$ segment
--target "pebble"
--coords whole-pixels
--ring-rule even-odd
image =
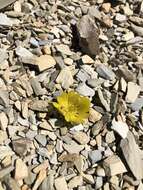
[[[89,115],[89,121],[93,122],[94,123],[100,120],[102,116],[101,114],[94,109],[92,108],[90,108]]]
[[[113,71],[109,68],[106,66],[102,64],[102,65],[97,66],[96,70],[100,77],[101,77],[107,80],[114,80],[115,79],[115,75]]]
[[[3,131],[7,131],[6,130],[8,126],[8,119],[5,113],[3,112],[1,112],[0,115],[0,127]]]
[[[36,135],[35,138],[39,144],[40,143],[42,146],[46,146],[47,142],[47,139],[45,135],[38,134],[40,135]]]
[[[41,72],[45,70],[55,66],[56,64],[56,62],[54,58],[50,55],[42,55],[36,59],[36,63],[40,72]]]
[[[68,190],[67,182],[66,181],[64,176],[62,177],[63,176],[56,178],[55,181],[55,186],[56,190]]]
[[[73,54],[71,50],[70,51],[69,46],[62,44],[58,45],[56,45],[56,47],[57,51],[63,54],[63,55],[67,55],[71,56]]]
[[[141,98],[137,98],[131,105],[131,109],[134,111],[139,111],[143,106],[143,97],[139,97]]]
[[[86,133],[82,132],[76,132],[73,136],[73,137],[79,144],[84,145],[88,143],[90,139],[89,138],[89,137]]]
[[[17,159],[16,162],[15,176],[14,176],[16,180],[20,180],[25,178],[28,177],[28,168],[26,164],[20,159]]]
[[[94,62],[94,61],[90,56],[86,55],[84,55],[84,57],[83,55],[81,59],[83,64],[93,64]]]
[[[77,188],[78,186],[82,186],[83,182],[82,176],[76,176],[74,177],[69,181],[68,186],[69,189]]]
[[[137,98],[140,92],[140,88],[141,90],[140,86],[139,86],[133,82],[128,82],[127,91],[126,97],[126,101],[129,103],[133,103]]]
[[[61,86],[65,89],[69,89],[69,87],[73,85],[74,82],[72,74],[69,68],[68,67],[64,67],[66,68],[62,69],[58,76],[56,80],[56,82],[61,84]]]
[[[94,96],[95,92],[92,88],[88,87],[85,83],[81,83],[81,85],[80,83],[76,89],[76,91],[80,94],[84,96],[92,96],[90,97]]]
[[[106,158],[103,163],[103,167],[105,168],[106,175],[109,176],[113,176],[119,174],[125,173],[127,171],[124,165],[118,156],[114,155],[113,156]]]
[[[89,151],[89,154],[88,155],[90,160],[92,164],[94,164],[99,161],[101,161],[102,157],[102,152],[99,150],[95,150],[93,151]]]

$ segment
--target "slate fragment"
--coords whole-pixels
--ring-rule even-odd
[[[89,15],[84,15],[80,20],[77,25],[78,36],[79,40],[79,45],[82,51],[87,54],[92,55],[98,55],[100,51],[99,46],[99,31],[95,24],[94,23],[94,22],[90,17]]]

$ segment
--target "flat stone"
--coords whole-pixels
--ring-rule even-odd
[[[79,145],[76,143],[71,142],[73,143],[69,144],[63,144],[64,149],[69,153],[71,154],[76,153],[78,153],[84,149],[84,145]]]
[[[105,168],[106,175],[108,176],[112,176],[120,174],[127,172],[127,171],[124,165],[118,156],[114,155],[112,156],[111,156],[105,159],[103,163],[103,167]]]
[[[127,136],[126,138],[121,140],[120,146],[125,159],[127,164],[135,178],[138,180],[142,179],[143,177],[143,167],[142,169],[143,164],[142,164],[143,162],[141,156],[141,151],[136,143],[135,139],[133,134],[129,131]]]
[[[51,55],[42,55],[36,59],[36,62],[40,72],[55,66],[56,65],[56,61],[55,60]]]
[[[20,180],[25,178],[28,177],[28,168],[24,162],[20,159],[18,159],[16,160],[16,164],[15,169],[16,167],[15,172],[15,178],[16,180]]]
[[[93,122],[94,123],[100,120],[102,116],[101,114],[94,109],[92,108],[90,108],[89,115],[89,121]]]
[[[88,86],[95,88],[101,86],[101,85],[104,81],[105,80],[97,79],[88,79],[87,82]]]
[[[126,97],[126,101],[129,103],[133,103],[137,98],[139,94],[141,89],[140,86],[139,86],[133,82],[128,82],[127,92]]]
[[[7,129],[8,125],[8,119],[5,113],[3,112],[1,112],[0,115],[0,128],[4,131]]]
[[[28,106],[29,108],[34,111],[44,112],[48,112],[48,108],[49,104],[48,101],[42,100],[34,100],[32,101],[28,104]]]
[[[56,80],[56,82],[61,84],[61,85],[64,89],[68,89],[71,85],[72,86],[74,81],[73,78],[72,74],[69,68],[67,67],[66,67],[62,69],[58,76]]]
[[[96,179],[96,181],[95,185],[96,189],[100,189],[103,185],[103,178],[98,176]]]
[[[47,92],[41,87],[41,85],[37,78],[31,78],[30,81],[30,83],[32,87],[34,92],[37,96],[42,95],[43,95]]]
[[[102,152],[99,150],[95,150],[93,151],[89,151],[88,156],[92,164],[94,164],[102,159]]]
[[[0,0],[0,9],[2,9],[6,7],[16,1],[17,0],[4,0],[6,1]]]
[[[56,48],[58,52],[60,52],[64,55],[69,55],[69,56],[73,54],[71,50],[70,51],[69,46],[62,44],[58,45],[56,45]]]
[[[128,133],[129,129],[128,125],[124,122],[120,121],[115,121],[117,120],[113,119],[111,128],[123,138],[126,138]]]
[[[83,182],[82,176],[76,176],[74,177],[70,180],[68,184],[68,188],[73,189],[73,188],[77,188],[78,186],[82,186]]]
[[[2,106],[7,107],[9,106],[9,96],[7,91],[5,90],[0,90],[0,105],[4,105]]]
[[[47,139],[45,135],[38,134],[40,135],[36,135],[35,138],[39,144],[40,143],[42,146],[46,146],[47,142]]]
[[[65,177],[59,177],[55,179],[55,186],[56,190],[68,190],[67,181],[66,183]]]
[[[83,83],[79,84],[79,85],[76,89],[77,92],[84,96],[92,96],[90,97],[94,96],[95,92],[92,88],[88,87],[85,83]]]
[[[79,144],[83,145],[88,143],[89,141],[89,137],[86,133],[82,132],[76,132],[73,136],[73,137]]]
[[[137,98],[131,105],[131,109],[134,111],[139,111],[143,106],[143,97],[139,98]]]
[[[86,55],[84,55],[84,57],[83,55],[81,59],[83,63],[84,64],[93,64],[94,62],[94,61],[90,56]]]
[[[93,176],[89,174],[85,174],[83,173],[81,174],[82,176],[84,181],[90,184],[95,184],[95,182]]]
[[[12,26],[13,24],[12,20],[11,19],[7,17],[7,15],[3,13],[0,13],[0,25],[5,26]]]
[[[100,77],[101,77],[107,80],[114,80],[115,78],[116,77],[114,72],[108,67],[103,64],[102,64],[98,66],[97,66],[96,70]]]

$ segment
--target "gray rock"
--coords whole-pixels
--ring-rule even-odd
[[[0,90],[0,105],[4,105],[2,106],[7,107],[9,106],[9,96],[8,91],[4,90]]]
[[[4,0],[6,1],[0,0],[0,9],[2,9],[6,7],[16,1],[17,0]]]
[[[89,15],[84,15],[80,20],[77,25],[77,29],[79,38],[79,45],[84,53],[91,55],[98,55],[99,53],[99,33],[98,29],[95,25],[94,22]]]
[[[132,173],[137,180],[139,180],[143,178],[143,161],[141,157],[141,151],[135,141],[134,135],[129,131],[126,139],[122,139],[120,145],[122,152],[127,163]]]
[[[35,47],[39,47],[39,43],[38,42],[35,38],[31,37],[30,40],[30,44]]]
[[[30,78],[30,83],[32,87],[34,92],[37,96],[43,95],[47,92],[43,89],[42,89],[41,85],[37,78],[32,78],[31,80]]]
[[[107,80],[114,80],[115,78],[116,77],[114,72],[108,67],[103,64],[102,64],[98,66],[97,65],[96,71],[99,75],[101,77]]]
[[[94,164],[102,159],[102,152],[99,150],[93,150],[95,151],[90,151],[88,155],[90,160],[92,164]]]
[[[91,87],[95,88],[101,86],[101,84],[105,81],[101,79],[88,79],[87,82],[87,84]]]
[[[103,178],[101,177],[97,177],[96,180],[95,188],[98,189],[102,187],[103,185]]]
[[[77,72],[76,76],[81,82],[85,82],[86,80],[90,78],[90,77],[87,73],[87,72],[81,69],[80,69],[78,73]]]
[[[43,146],[46,146],[47,142],[47,139],[45,135],[38,134],[40,135],[36,135],[35,138],[37,141],[38,142]]]
[[[39,190],[48,190],[46,189],[50,190],[54,190],[53,185],[54,187],[54,177],[52,173],[52,172],[47,176],[49,177],[46,177],[44,181],[43,181]]]
[[[94,96],[95,92],[94,90],[89,87],[84,83],[83,83],[79,84],[79,85],[76,89],[77,92],[84,96],[92,96],[90,97]]]
[[[31,140],[33,140],[33,138],[37,135],[37,131],[34,131],[30,130],[26,133],[26,137]]]
[[[143,97],[139,98],[137,98],[131,105],[131,109],[134,111],[139,111],[143,106]]]
[[[48,108],[49,104],[48,101],[42,100],[34,100],[32,101],[28,104],[28,106],[29,108],[34,111],[44,112],[48,112]]]

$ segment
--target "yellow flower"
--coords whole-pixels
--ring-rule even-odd
[[[67,122],[76,123],[83,123],[86,118],[88,117],[89,113],[90,104],[90,100],[86,97],[81,96],[77,93],[73,91],[69,91],[71,92],[64,92],[59,96],[57,98],[57,102],[53,102],[54,107],[62,114]]]

